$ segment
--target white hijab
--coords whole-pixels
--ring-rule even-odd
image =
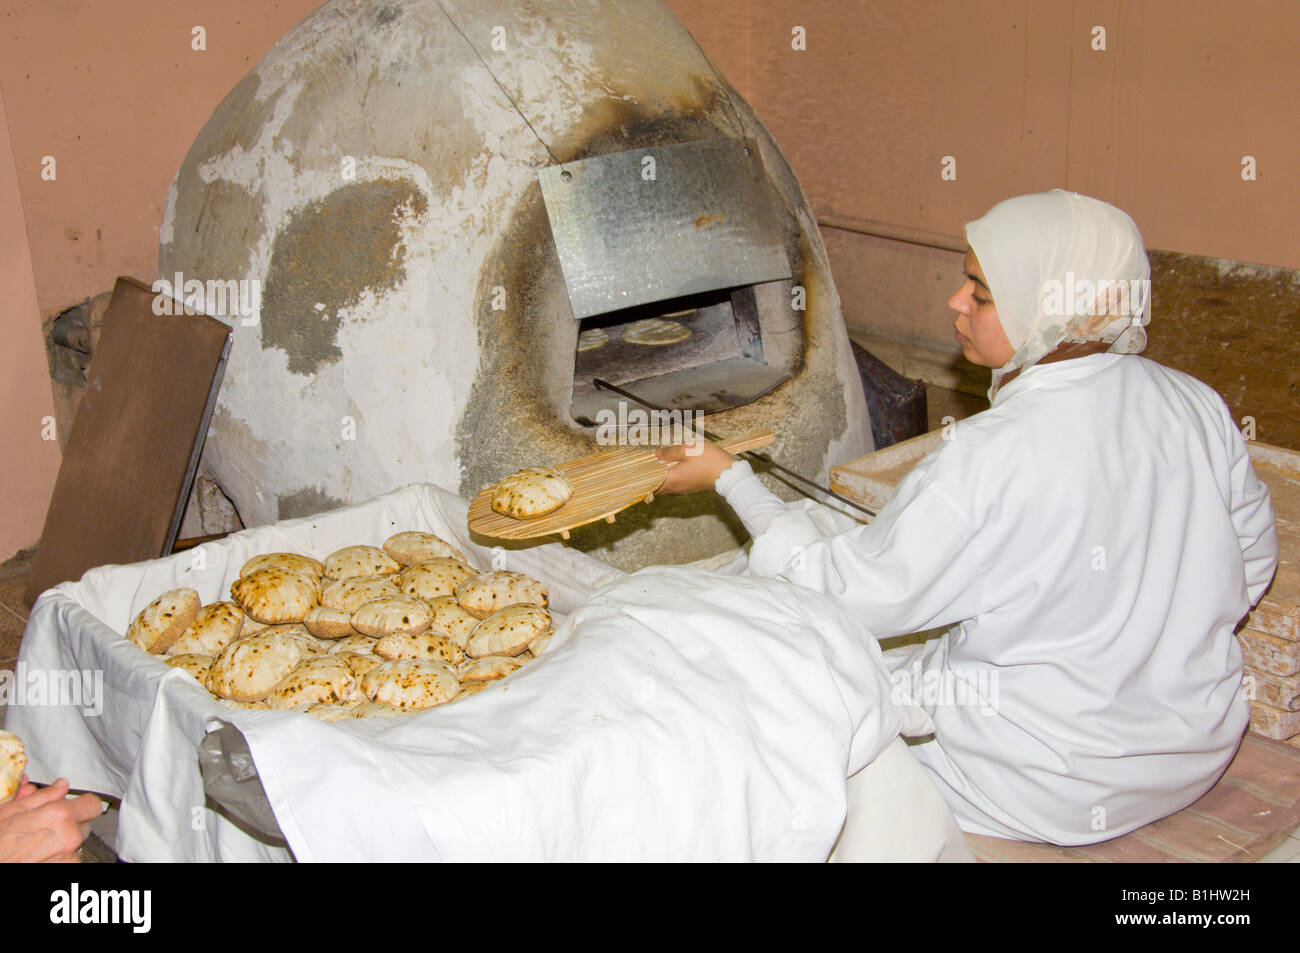
[[[1016,352],[1008,363],[993,372],[990,401],[1007,375],[1032,366],[1063,343],[1103,342],[1111,353],[1139,354],[1146,346],[1145,326],[1149,320],[1149,264],[1142,237],[1134,221],[1122,210],[1099,200],[1060,189],[1007,199],[965,227],[967,239],[982,268],[1006,336]]]

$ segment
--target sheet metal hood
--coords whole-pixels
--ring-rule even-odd
[[[578,319],[702,292],[790,278],[792,271],[786,256],[771,193],[764,176],[757,148],[739,139],[717,139],[630,150],[542,168],[538,176],[574,317]]]

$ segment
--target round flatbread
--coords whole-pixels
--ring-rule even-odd
[[[511,657],[488,656],[468,660],[457,667],[456,674],[462,685],[477,682],[498,680],[516,671],[523,666],[524,660]]]
[[[308,629],[300,622],[290,623],[265,626],[258,634],[270,634],[291,635],[302,639],[304,643],[313,646],[319,651],[324,652],[334,644],[322,642],[311,635]]]
[[[408,531],[395,534],[383,542],[383,550],[405,568],[437,557],[450,557],[464,563],[468,561],[466,556],[460,550],[433,534],[416,531]]]
[[[691,336],[691,332],[684,324],[662,318],[650,318],[630,323],[624,330],[622,336],[624,341],[631,344],[649,346],[666,346],[683,341]]]
[[[310,557],[292,553],[277,552],[255,556],[247,561],[241,568],[239,574],[240,578],[266,568],[279,568],[288,569],[313,576],[319,580],[324,576],[324,567],[321,562]]]
[[[218,697],[218,701],[223,705],[229,709],[238,710],[269,710],[270,706],[265,701],[245,702],[222,698]]]
[[[566,475],[554,467],[534,467],[521,470],[503,479],[492,488],[491,509],[502,515],[521,520],[536,518],[558,510],[572,497],[573,485]]]
[[[493,684],[495,679],[490,680],[478,681],[463,683],[461,689],[453,699],[453,702],[478,693]]]
[[[432,611],[430,629],[449,635],[454,643],[463,649],[468,642],[470,635],[480,620],[463,608],[452,593],[429,601]]]
[[[333,722],[353,718],[353,706],[332,704],[315,704],[305,709],[306,713],[322,721]]]
[[[297,665],[275,688],[266,699],[272,709],[304,709],[312,705],[325,704],[340,704],[351,695],[355,684],[355,677],[345,660],[334,656],[325,656],[305,660]]]
[[[483,621],[473,630],[465,650],[470,657],[497,656],[511,657],[519,655],[528,649],[529,644],[551,629],[551,617],[547,610],[535,605],[514,605],[494,613]]]
[[[278,567],[270,567],[258,570],[237,580],[231,587],[231,595],[244,611],[255,620],[271,625],[302,621],[309,610],[321,600],[320,581],[312,575]]]
[[[355,706],[351,710],[351,718],[385,718],[398,717],[408,714],[408,710],[392,705],[378,702],[368,701]]]
[[[329,648],[330,654],[352,653],[372,656],[374,647],[378,639],[358,634],[335,641]]]
[[[179,654],[166,656],[163,660],[168,666],[180,669],[189,673],[202,685],[206,687],[207,677],[214,659],[212,656],[204,654]]]
[[[27,761],[23,744],[20,738],[12,732],[0,730],[0,804],[9,801],[17,792],[25,772]]]
[[[410,567],[403,571],[398,578],[397,584],[402,593],[428,601],[453,594],[459,584],[477,574],[477,570],[458,560],[447,557],[436,557]]]
[[[245,619],[238,638],[244,638],[264,630],[270,626],[270,624],[258,621],[245,614]]]
[[[428,628],[433,612],[426,601],[411,595],[396,595],[372,601],[361,606],[352,614],[351,623],[354,629],[365,635],[378,638],[399,634],[412,634],[422,632]]]
[[[165,653],[185,632],[198,616],[201,606],[201,600],[195,589],[181,588],[165,592],[156,598],[137,615],[126,632],[126,638],[145,651],[155,655]]]
[[[433,707],[450,701],[459,691],[459,683],[451,668],[443,662],[426,659],[402,659],[386,662],[370,671],[362,680],[362,690],[370,700],[392,705],[408,711]]]
[[[377,599],[401,594],[396,581],[397,577],[391,576],[364,576],[328,582],[321,593],[320,604],[325,607],[344,611],[350,615],[367,602]]]
[[[361,682],[369,669],[359,672],[354,669],[354,682],[352,692],[339,703],[352,707],[370,701],[361,688]],[[358,657],[378,664],[382,664],[380,660],[372,656]]]
[[[344,579],[363,576],[390,575],[401,570],[401,565],[380,548],[366,545],[358,545],[344,548],[336,551],[326,558],[324,565],[326,576],[331,579]]]
[[[236,602],[218,602],[202,608],[195,619],[176,642],[168,648],[167,655],[200,654],[214,656],[239,637],[245,624],[246,615]]]
[[[313,636],[320,639],[337,640],[354,636],[358,633],[351,623],[352,613],[339,609],[335,609],[324,606],[314,606],[304,617],[303,624]]]
[[[353,675],[358,681],[358,689],[360,684],[359,680],[370,671],[384,662],[384,659],[372,654],[366,654],[351,652],[343,652],[333,656],[344,661]]]
[[[209,672],[206,687],[214,694],[226,699],[242,702],[258,702],[263,700],[304,660],[322,654],[319,646],[310,635],[272,628],[230,644],[214,661]]]
[[[580,332],[577,342],[577,352],[583,352],[598,349],[606,344],[609,340],[609,336],[606,330],[602,328],[589,328]]]
[[[395,634],[382,639],[374,646],[374,655],[382,659],[391,660],[406,658],[424,658],[440,660],[454,666],[464,661],[467,653],[448,636],[439,632],[430,630],[421,633],[413,634]]]
[[[530,604],[544,607],[548,605],[548,593],[545,586],[538,580],[526,574],[506,571],[488,571],[466,580],[456,587],[455,594],[458,603],[472,615],[480,620],[505,607],[518,604]]]

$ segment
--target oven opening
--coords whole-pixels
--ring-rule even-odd
[[[596,387],[592,380],[598,378],[620,386],[657,407],[713,413],[746,404],[766,394],[791,374],[786,360],[770,362],[765,350],[765,326],[771,333],[773,321],[763,319],[759,312],[779,300],[778,294],[764,293],[763,285],[748,285],[709,291],[594,316],[581,320],[574,362],[571,414],[579,425],[594,426],[602,409],[616,412],[624,397]],[[789,282],[762,283],[787,286]]]

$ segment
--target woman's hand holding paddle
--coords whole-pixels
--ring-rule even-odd
[[[671,465],[664,482],[656,492],[671,494],[689,493],[713,489],[720,474],[731,467],[736,457],[712,443],[701,439],[688,444],[660,448],[657,452],[657,458]]]

